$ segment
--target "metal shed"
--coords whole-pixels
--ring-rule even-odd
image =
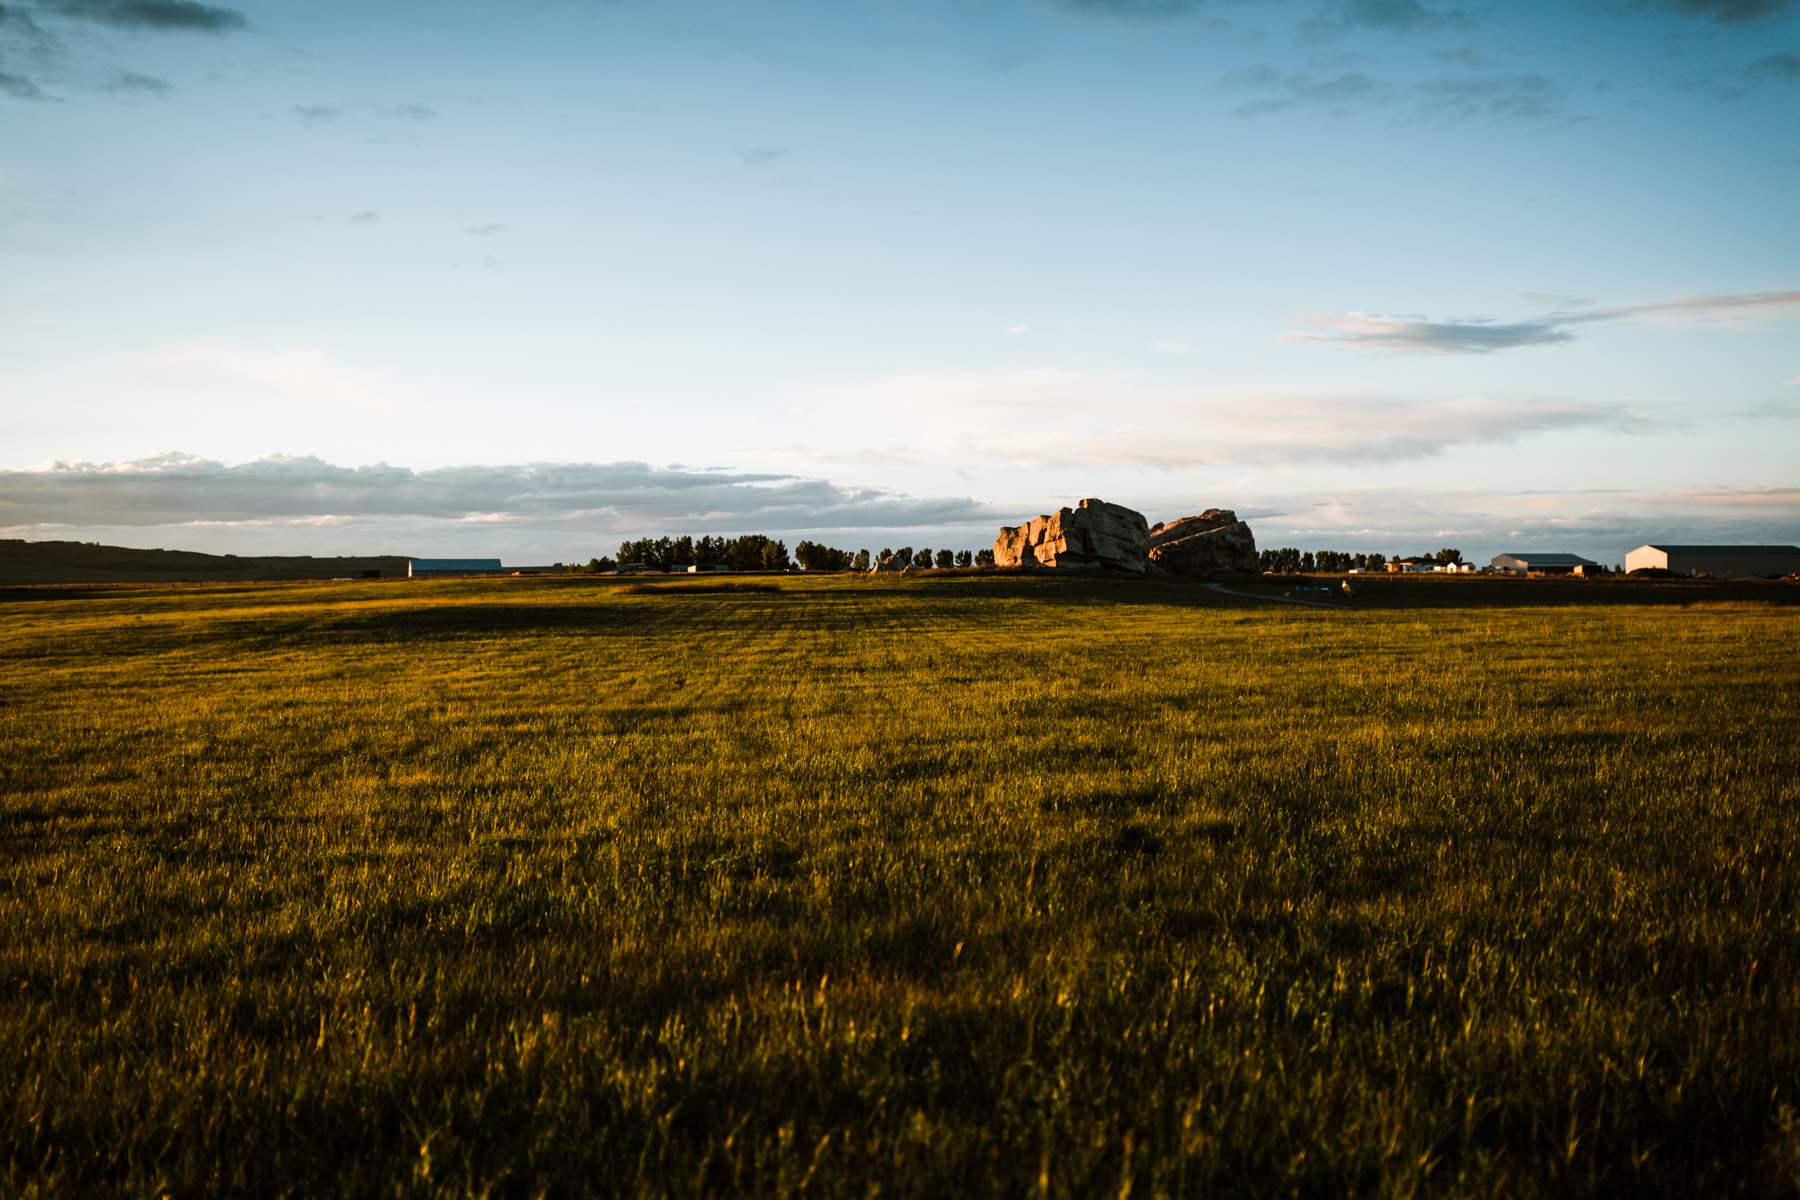
[[[1599,567],[1598,563],[1574,554],[1555,552],[1509,552],[1494,556],[1491,565],[1495,570],[1522,574],[1571,574],[1591,572]]]

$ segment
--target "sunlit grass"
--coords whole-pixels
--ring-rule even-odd
[[[1786,1192],[1800,1184],[1799,609],[1770,604],[1392,608],[1345,612],[1247,604],[1173,585],[976,577],[786,581],[766,591],[518,580],[157,589],[1,606],[0,1189],[9,1194],[737,1194],[1665,1193]]]

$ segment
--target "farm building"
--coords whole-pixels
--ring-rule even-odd
[[[1428,557],[1402,557],[1388,560],[1385,564],[1385,570],[1391,573],[1417,573],[1433,571],[1437,565],[1436,560]]]
[[[1705,574],[1719,576],[1759,577],[1768,578],[1800,573],[1800,548],[1793,545],[1698,545],[1646,544],[1628,552],[1625,565],[1628,571],[1643,569],[1660,569],[1683,575]]]
[[[1494,556],[1491,566],[1497,571],[1519,574],[1540,574],[1553,575],[1586,574],[1598,571],[1599,564],[1577,555],[1565,553],[1510,552]]]
[[[500,559],[410,559],[408,577],[469,575],[502,572]]]

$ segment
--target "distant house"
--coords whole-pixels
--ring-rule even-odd
[[[727,564],[701,564],[691,565],[685,568],[688,573],[700,573],[729,572],[732,568]]]
[[[1519,574],[1564,575],[1597,573],[1600,564],[1577,555],[1565,553],[1510,552],[1494,556],[1491,567],[1497,571]]]
[[[410,559],[408,577],[451,576],[498,573],[502,571],[501,561],[497,559]]]
[[[1435,559],[1427,557],[1404,557],[1388,560],[1385,565],[1385,569],[1391,573],[1413,573],[1430,572],[1434,570],[1438,564]]]
[[[1667,570],[1680,575],[1704,574],[1719,576],[1757,577],[1768,578],[1800,573],[1800,548],[1792,545],[1700,545],[1646,544],[1628,552],[1625,565],[1628,572],[1647,568]]]

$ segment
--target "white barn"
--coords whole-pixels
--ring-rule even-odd
[[[1708,575],[1768,578],[1800,573],[1800,548],[1792,545],[1701,545],[1645,544],[1629,552],[1626,557],[1626,570],[1660,569],[1683,575],[1703,573]]]

